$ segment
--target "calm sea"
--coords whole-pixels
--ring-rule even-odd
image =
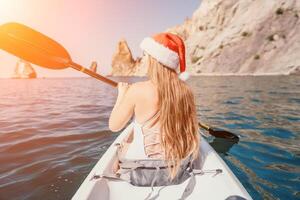
[[[0,199],[70,199],[94,165],[117,136],[108,130],[108,119],[116,98],[117,91],[105,84],[90,78],[74,78],[68,79],[0,80]],[[187,82],[194,90],[197,100],[197,106],[199,119],[212,126],[229,130],[241,136],[240,143],[232,144],[219,140],[211,140],[212,144],[242,183],[254,199],[300,199],[300,76],[274,76],[272,77],[193,77]],[[118,80],[133,82],[141,80],[137,78],[123,78]]]

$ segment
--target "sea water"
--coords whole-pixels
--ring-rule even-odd
[[[44,79],[22,80],[4,79],[0,80],[0,199],[70,199],[95,164],[118,135],[108,130],[108,119],[116,99],[117,90],[103,83],[91,78],[58,78],[56,79]],[[235,76],[203,77],[191,77],[188,82],[195,94],[199,120],[213,127],[225,129],[240,135],[240,140],[236,145],[223,140],[210,139],[212,145],[218,152],[254,199],[300,199],[300,76],[277,76],[243,77]],[[144,80],[139,78],[114,78],[126,82],[134,82]]]

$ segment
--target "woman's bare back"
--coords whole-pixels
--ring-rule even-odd
[[[139,123],[143,123],[144,122],[152,116],[158,111],[158,93],[155,85],[150,81],[145,81],[141,82],[135,83],[136,92],[137,96],[136,103],[134,110],[134,114],[136,118],[136,119]]]
[[[137,89],[140,94],[136,102],[135,113],[135,120],[140,124],[145,124],[142,129],[144,141],[144,148],[146,155],[152,158],[162,158],[163,153],[160,142],[160,133],[158,117],[159,117],[159,112],[157,115],[158,109],[158,95],[156,87],[151,81],[146,81],[137,83]]]

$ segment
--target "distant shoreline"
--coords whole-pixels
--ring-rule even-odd
[[[273,73],[257,74],[233,74],[235,73],[229,74],[230,73],[226,74],[222,74],[208,73],[200,73],[202,74],[192,75],[189,76],[193,77],[210,76],[219,76],[217,77],[222,76],[246,76],[244,77],[249,76],[249,77],[256,76],[299,76],[300,74],[287,74]],[[105,77],[146,77],[144,76],[127,75],[109,75],[107,76]]]
[[[217,76],[215,77],[226,76],[226,77],[235,76],[239,77],[242,76],[247,77],[272,76],[300,76],[300,74],[278,74],[274,73],[264,74],[219,74],[205,73],[201,73],[203,74],[193,75],[189,75],[192,77],[210,77]],[[27,80],[44,79],[66,79],[64,78],[71,79],[75,79],[90,78],[94,78],[92,77],[38,77],[34,79],[25,79],[27,78],[22,79],[18,79],[7,77],[0,77],[0,80],[3,79],[23,80]],[[112,78],[117,77],[140,78],[147,77],[145,76],[125,75],[117,75],[119,76],[113,75],[108,75],[103,77],[107,77]]]

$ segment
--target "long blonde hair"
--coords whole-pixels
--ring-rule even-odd
[[[160,112],[159,120],[160,124],[160,139],[164,153],[164,158],[168,161],[168,165],[170,170],[170,177],[173,179],[176,175],[182,160],[191,154],[192,154],[194,160],[198,156],[199,150],[199,136],[195,102],[193,93],[186,83],[178,78],[176,71],[165,66],[148,54],[146,54],[148,69],[148,77],[157,87],[159,99],[158,104]]]

